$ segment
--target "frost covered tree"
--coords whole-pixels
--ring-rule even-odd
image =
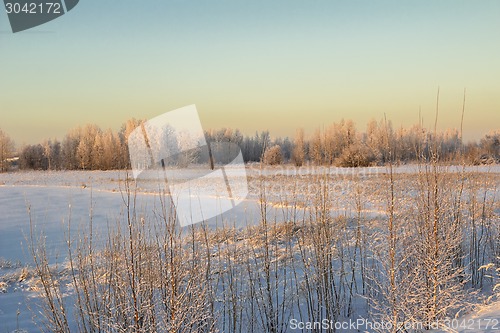
[[[305,161],[305,146],[304,135],[304,131],[303,129],[299,129],[296,131],[296,135],[294,141],[294,145],[292,153],[292,159],[294,163],[297,167],[299,167],[303,165]]]
[[[62,143],[62,152],[63,168],[67,170],[71,170],[76,169],[79,167],[77,156],[77,149],[79,145],[80,139],[81,126],[68,132],[65,137]]]
[[[344,149],[341,154],[336,160],[336,165],[343,167],[366,167],[371,165],[375,160],[375,156],[371,150],[365,144],[358,142],[359,143],[352,144]]]
[[[426,131],[419,123],[418,125],[414,125],[408,128],[404,128],[402,127],[396,131],[395,136],[395,146],[396,159],[403,162],[414,161],[420,157],[423,151],[423,147],[426,143],[426,138],[427,136]]]
[[[345,149],[352,145],[356,143],[357,139],[355,124],[352,120],[347,120],[342,119],[339,123],[334,123],[325,131],[324,136],[323,152],[325,163],[330,165],[334,163],[335,159],[339,157]]]
[[[275,145],[271,147],[270,147],[265,150],[263,158],[263,161],[265,164],[274,165],[282,164],[283,158],[280,145]]]
[[[378,122],[373,119],[367,124],[366,137],[366,142],[368,147],[374,154],[377,160],[382,164],[389,162],[391,153],[394,158],[395,154],[389,150],[389,140],[394,141],[394,133],[391,122],[382,120]],[[394,148],[396,145],[391,146]]]
[[[291,160],[292,154],[293,145],[289,138],[288,137],[282,138],[279,137],[274,140],[274,145],[276,145],[280,146],[283,159],[283,162],[287,162]]]
[[[48,170],[48,160],[45,155],[44,148],[40,143],[36,145],[28,145],[24,147],[21,151],[20,156],[20,168],[23,169],[44,170]]]
[[[496,130],[498,131],[493,131],[489,133],[483,138],[481,139],[480,144],[480,145],[484,155],[485,154],[495,159],[500,159],[500,130]]]
[[[324,151],[323,146],[322,138],[321,137],[321,133],[319,129],[316,129],[310,141],[310,157],[313,163],[319,165],[323,164],[324,159],[323,158]]]
[[[91,161],[92,168],[93,170],[97,170],[101,169],[102,170],[106,169],[105,166],[106,160],[105,162],[104,150],[105,144],[104,142],[102,133],[98,132],[100,133],[96,133],[90,156],[91,156],[92,163]]]
[[[271,141],[269,131],[263,131],[260,133],[256,132],[255,136],[251,137],[247,136],[242,139],[240,147],[242,151],[243,157],[245,162],[258,162],[262,160],[264,150],[271,145]]]
[[[121,168],[121,158],[120,154],[121,150],[120,141],[118,134],[114,133],[110,128],[104,132],[102,136],[103,146],[103,163],[102,168],[106,170],[113,169],[117,169]]]
[[[120,157],[121,155],[120,164],[120,168],[130,168],[129,152],[128,147],[128,138],[131,132],[140,125],[144,121],[133,118],[128,120],[125,124],[123,124],[118,134],[120,142]]]
[[[12,157],[12,156],[14,152],[14,143],[10,137],[4,132],[0,129],[0,172],[4,172],[8,170],[9,164],[7,160],[8,158]]]
[[[48,168],[51,170],[60,170],[62,166],[62,152],[61,141],[60,143],[57,139],[55,140],[49,140],[44,143],[44,146],[45,154],[48,160]]]
[[[79,143],[77,147],[76,154],[77,159],[79,168],[84,169],[90,170],[94,168],[94,163],[92,154],[96,138],[100,133],[100,129],[96,125],[88,124],[81,130],[80,134]]]

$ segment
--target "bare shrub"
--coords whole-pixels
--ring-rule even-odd
[[[125,196],[126,213],[124,217],[109,234],[103,248],[98,247],[92,227],[92,216],[87,233],[79,235],[77,241],[72,241],[71,226],[68,226],[68,268],[75,301],[75,313],[78,332],[212,332],[214,320],[208,291],[210,270],[202,254],[207,252],[204,248],[203,238],[193,232],[188,237],[182,237],[175,216],[169,207],[174,207],[162,201],[162,205],[155,213],[157,219],[147,219],[135,213],[134,200],[128,187]],[[35,260],[36,274],[41,281],[45,324],[49,331],[58,332],[69,332],[73,329],[68,320],[68,306],[57,274],[50,269],[43,243],[38,243],[32,238],[32,255]]]

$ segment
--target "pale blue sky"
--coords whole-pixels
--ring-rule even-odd
[[[0,13],[0,127],[9,133],[19,144],[36,142],[49,137],[61,138],[70,128],[90,122],[116,129],[129,118],[148,118],[185,105],[196,104],[204,126],[212,128],[229,127],[242,129],[246,134],[266,128],[277,135],[293,135],[297,127],[304,127],[307,132],[343,118],[353,119],[361,130],[370,118],[381,119],[385,114],[397,126],[417,123],[419,107],[429,127],[434,114],[437,87],[441,89],[440,127],[459,127],[463,89],[467,88],[465,138],[476,138],[488,130],[500,128],[500,1],[385,1],[283,0],[241,1],[233,0],[177,1],[83,0],[73,10],[57,20],[25,32],[12,34],[5,13]]]

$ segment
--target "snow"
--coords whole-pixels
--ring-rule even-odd
[[[433,330],[432,332],[438,333],[445,332],[455,332],[460,333],[464,332],[485,333],[500,332],[500,301],[487,305],[479,306],[475,312],[445,323],[446,328],[439,330]]]
[[[30,171],[0,174],[0,332],[12,332],[18,327],[32,333],[37,330],[30,307],[36,311],[38,299],[33,297],[29,280],[15,279],[22,274],[22,268],[32,263],[27,240],[30,234],[30,214],[37,238],[42,237],[46,241],[50,263],[61,263],[65,261],[67,235],[70,230],[73,237],[88,228],[90,207],[92,210],[93,226],[96,236],[104,238],[108,227],[115,227],[119,218],[124,212],[124,201],[125,178],[132,175],[122,171]],[[354,217],[357,209],[352,205],[354,192],[360,187],[365,203],[360,213],[366,217],[383,216],[385,203],[378,193],[377,184],[372,181],[376,176],[388,173],[387,167],[349,169],[345,168],[315,168],[308,166],[299,169],[291,166],[262,168],[250,165],[247,169],[250,194],[243,203],[221,217],[208,220],[208,225],[214,228],[223,220],[232,221],[238,228],[259,223],[260,216],[259,201],[260,184],[255,180],[261,175],[265,176],[269,213],[269,218],[279,222],[287,219],[286,208],[303,205],[298,214],[307,214],[309,201],[318,189],[311,187],[310,176],[327,174],[331,175],[331,187],[333,211],[332,215]],[[500,320],[500,302],[481,307],[475,312],[459,319],[474,324],[471,331],[468,324],[465,328],[458,328],[457,332],[495,332],[500,330],[500,323],[494,328],[494,320]],[[158,185],[153,182],[137,184],[137,208],[146,214],[159,206]],[[480,172],[500,173],[500,166],[489,166],[467,167],[466,172]],[[409,174],[418,172],[420,168],[416,164],[394,167],[395,174]],[[286,197],[292,193],[295,185],[297,190],[297,200],[290,203]],[[447,167],[447,172],[460,172],[463,167]],[[189,177],[197,171],[187,170],[179,178]],[[360,185],[352,177],[364,180]],[[204,186],[201,182],[196,186]]]

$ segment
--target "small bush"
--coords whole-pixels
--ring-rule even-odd
[[[365,145],[359,144],[355,144],[347,147],[343,150],[341,154],[336,161],[336,165],[340,167],[364,167],[369,166],[374,163],[376,159],[374,153]]]
[[[278,165],[282,163],[283,159],[283,158],[280,145],[275,145],[271,147],[267,149],[266,149],[263,157],[263,161],[265,164],[272,165]]]

